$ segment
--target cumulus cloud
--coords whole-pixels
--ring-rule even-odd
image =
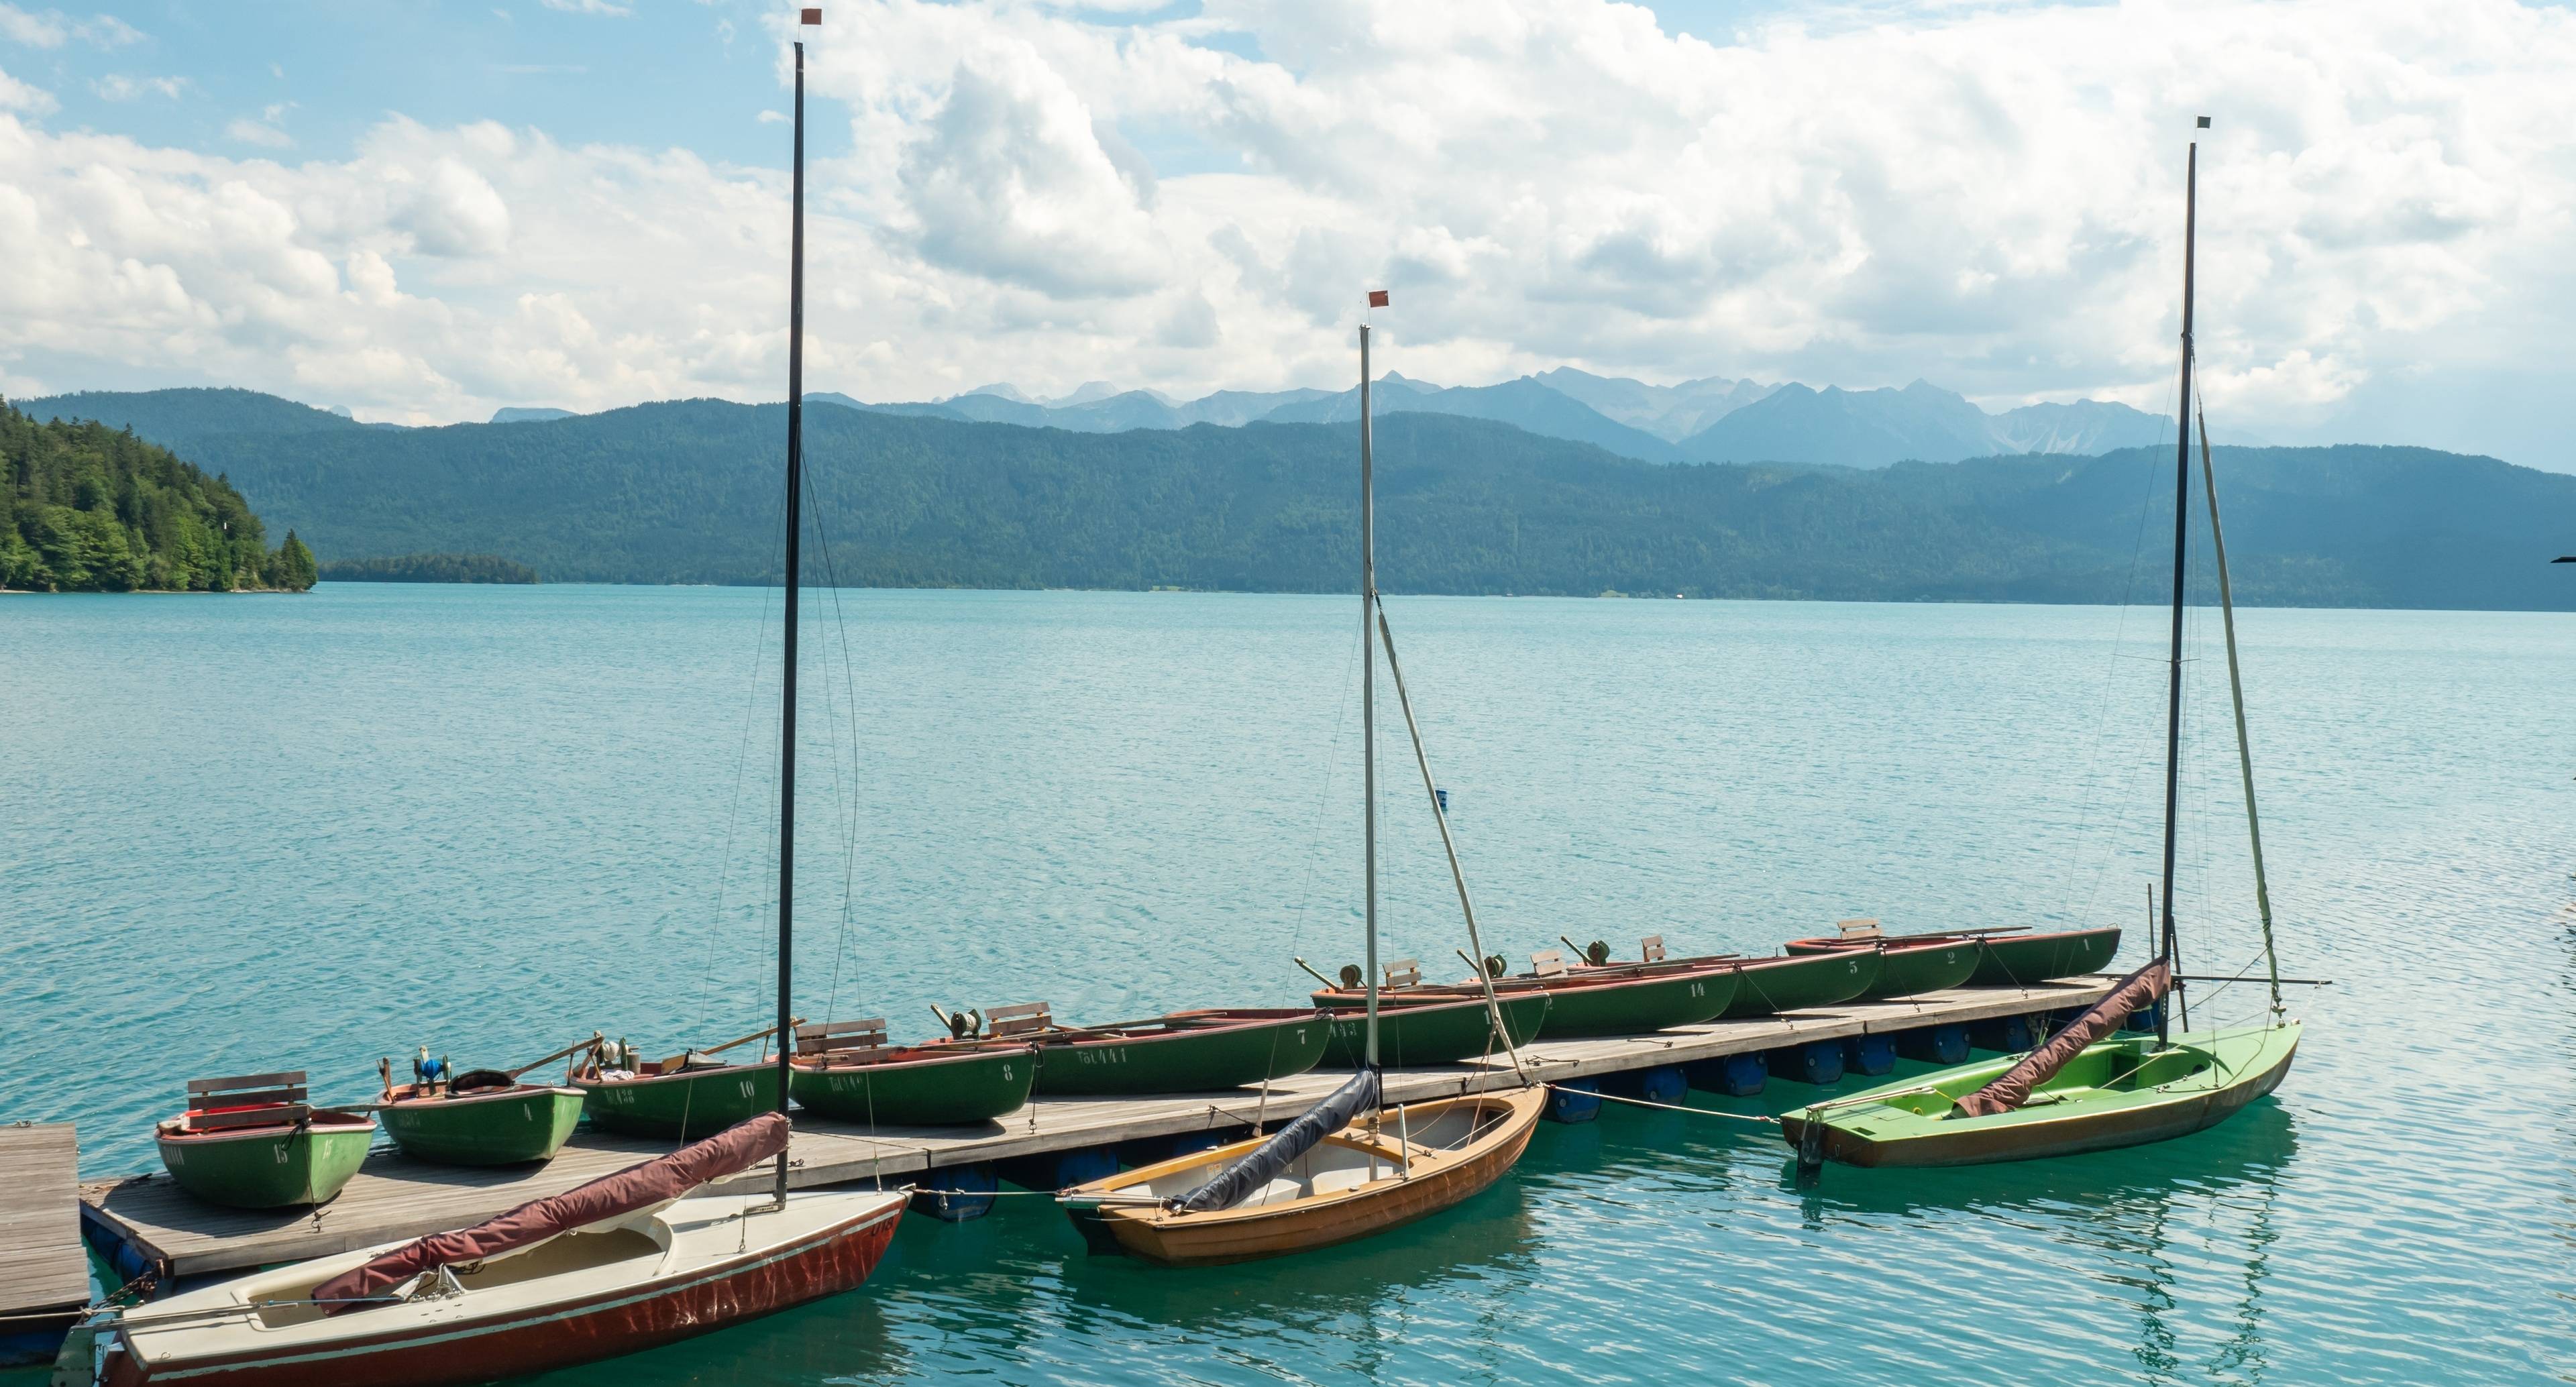
[[[115,16],[99,14],[82,21],[70,20],[59,11],[32,12],[7,3],[0,3],[0,39],[31,47],[55,48],[74,38],[99,48],[112,48],[136,42],[145,36]]]
[[[20,111],[35,115],[43,115],[55,110],[58,104],[50,92],[14,79],[4,71],[0,71],[0,111]]]
[[[1180,393],[1342,381],[1361,290],[1393,287],[1399,308],[1380,317],[1382,360],[1409,375],[1472,384],[1562,363],[1662,380],[1717,373],[1870,387],[1926,377],[1996,404],[2093,394],[2165,407],[2179,276],[2181,145],[2203,111],[2201,353],[2212,408],[2263,433],[2327,417],[2402,377],[2553,359],[2576,292],[2563,252],[2576,216],[2576,162],[2561,134],[2576,116],[2576,15],[2485,0],[2428,10],[2387,0],[2203,8],[2145,4],[1871,9],[1867,21],[1769,22],[1712,41],[1666,33],[1643,8],[1592,1],[1211,1],[1174,19],[1159,5],[1119,20],[1096,5],[845,0],[811,44],[812,115],[850,125],[811,172],[809,379],[868,399],[927,398],[1001,378],[1047,395],[1098,377]],[[13,258],[0,307],[27,325],[0,344],[0,372],[42,378],[47,360],[115,359],[350,402],[380,417],[469,418],[535,396],[589,408],[686,393],[774,399],[783,389],[784,176],[664,151],[558,145],[539,130],[434,129],[392,118],[347,159],[279,168],[8,122],[0,132],[0,252]]]
[[[239,117],[226,125],[226,136],[237,141],[274,148],[292,147],[294,140],[283,128],[284,117],[295,103],[283,102],[269,104],[257,118]]]
[[[633,12],[631,5],[615,3],[611,0],[540,0],[544,8],[571,13],[615,17],[629,17]]]
[[[176,100],[189,88],[189,78],[173,76],[133,76],[121,74],[111,74],[93,81],[92,90],[103,99],[115,102],[132,101],[151,95]]]

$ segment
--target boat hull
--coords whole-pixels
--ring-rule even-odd
[[[1971,941],[1895,945],[1882,950],[1878,978],[1859,995],[1865,1000],[1890,1000],[1947,990],[1968,984],[1983,960],[1983,951]]]
[[[176,1131],[177,1123],[161,1123],[157,1143],[165,1167],[179,1186],[195,1198],[232,1208],[261,1209],[325,1203],[337,1194],[362,1166],[376,1128],[375,1122],[347,1115],[328,1115],[317,1111],[312,1122],[297,1125],[187,1133]]]
[[[1055,1096],[1139,1095],[1211,1091],[1248,1086],[1305,1072],[1321,1061],[1332,1028],[1328,1018],[1313,1012],[1301,1011],[1235,1023],[1219,1020],[1150,1033],[1040,1040],[1034,1093]]]
[[[2028,934],[1931,934],[1888,937],[1880,941],[1824,938],[1790,941],[1785,947],[1789,954],[1811,956],[1866,950],[1881,942],[1894,949],[1944,943],[1980,948],[1980,958],[1964,985],[1986,987],[2026,986],[2056,979],[2106,971],[2117,953],[2122,933],[2118,927]]]
[[[1745,1019],[1832,1006],[1858,998],[1877,982],[1883,965],[1877,950],[1844,950],[1828,955],[1791,955],[1783,958],[1748,960],[1741,965],[1743,985],[1718,1019]]]
[[[1626,965],[1612,969],[1586,970],[1543,979],[1524,975],[1497,980],[1493,985],[1506,1005],[1540,995],[1547,1001],[1536,1037],[1541,1040],[1642,1034],[1711,1021],[1735,1002],[1742,984],[1731,962],[1714,964]],[[1481,989],[1470,983],[1403,990],[1381,996],[1381,1028],[1389,1011],[1481,1000]],[[1362,996],[1356,991],[1334,989],[1312,993],[1317,1004],[1345,1010]]]
[[[778,1107],[778,1079],[775,1064],[725,1066],[624,1079],[576,1078],[573,1085],[586,1093],[584,1112],[602,1129],[628,1134],[688,1140],[704,1137]]]
[[[1678,1026],[1701,1024],[1724,1014],[1741,996],[1742,976],[1732,968],[1609,981],[1592,981],[1578,976],[1568,984],[1547,986],[1548,1007],[1539,1032],[1541,1040],[1645,1034]]]
[[[1380,1007],[1379,1052],[1382,1065],[1396,1067],[1451,1064],[1499,1052],[1486,1000],[1480,997],[1468,1000],[1412,1006]],[[1333,1018],[1323,1061],[1336,1068],[1355,1069],[1365,1061],[1365,1011],[1338,1011]],[[1512,1047],[1524,1045],[1538,1034],[1550,1003],[1547,994],[1541,993],[1497,997]]]
[[[2020,1109],[1990,1117],[1946,1119],[1873,1107],[1877,1099],[1930,1088],[1953,1099],[1981,1087],[2020,1059],[2020,1055],[1956,1067],[1781,1116],[1784,1137],[1794,1149],[1804,1144],[1811,1121],[1821,1129],[1819,1142],[1824,1159],[1861,1167],[1928,1167],[1974,1165],[2079,1154],[2169,1140],[2215,1125],[2276,1088],[2291,1067],[2300,1035],[2299,1022],[2254,1031],[2176,1036],[2169,1052],[2205,1052],[2212,1064],[2148,1089],[2120,1091],[2090,1087],[2087,1062],[2114,1072],[2156,1049],[2153,1037],[2118,1037],[2091,1046]]]
[[[864,1211],[776,1246],[758,1247],[722,1262],[587,1296],[476,1320],[439,1318],[377,1333],[355,1333],[320,1343],[172,1356],[153,1361],[131,1350],[109,1354],[105,1387],[134,1387],[176,1381],[225,1387],[444,1387],[518,1377],[618,1357],[744,1322],[858,1287],[879,1264],[901,1218],[902,1195],[871,1200]]]
[[[2117,927],[2026,936],[1989,936],[1984,939],[1985,955],[1969,982],[1976,986],[2018,986],[2107,970],[2117,953],[2122,933]]]
[[[395,1100],[378,1108],[377,1116],[386,1133],[406,1155],[436,1163],[481,1166],[521,1164],[549,1160],[571,1136],[584,1111],[587,1096],[579,1089],[529,1086],[492,1093]]]
[[[1035,1052],[1026,1046],[943,1054],[942,1047],[930,1046],[878,1064],[796,1065],[791,1074],[791,1094],[797,1104],[822,1115],[868,1125],[966,1125],[986,1122],[1018,1110],[1027,1103],[1037,1071]]]
[[[1520,1159],[1546,1103],[1544,1086],[1407,1106],[1410,1121],[1428,1128],[1443,1111],[1463,1105],[1485,1105],[1503,1109],[1493,1131],[1432,1169],[1417,1155],[1412,1178],[1385,1177],[1345,1192],[1265,1206],[1232,1208],[1199,1214],[1171,1214],[1154,1207],[1108,1205],[1076,1212],[1076,1218],[1089,1218],[1126,1253],[1165,1266],[1221,1265],[1316,1249],[1370,1236],[1450,1208],[1491,1186]],[[1068,1202],[1078,1205],[1084,1196],[1144,1185],[1170,1172],[1219,1167],[1253,1151],[1261,1138],[1134,1171],[1068,1192]],[[1391,1157],[1396,1148],[1391,1114],[1381,1114],[1377,1145]],[[1361,1129],[1355,1123],[1339,1139],[1357,1139]]]

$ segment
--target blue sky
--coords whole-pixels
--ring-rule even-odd
[[[813,379],[864,399],[931,398],[1003,378],[1046,395],[1098,378],[1180,394],[1335,382],[1346,374],[1353,285],[1391,283],[1403,307],[1382,325],[1389,364],[1415,377],[1472,385],[1563,364],[1664,382],[1715,375],[1866,387],[1929,379],[1992,406],[2092,397],[2162,409],[2171,386],[2181,147],[2194,112],[2218,113],[2205,147],[2203,361],[2212,409],[2271,439],[2424,442],[2565,469],[2575,411],[2558,336],[2576,301],[2564,247],[2576,233],[2575,28],[2566,10],[2501,0],[2099,4],[1674,0],[1648,10],[1599,0],[1189,0],[1176,4],[852,0],[813,41]],[[680,394],[775,397],[782,356],[785,5],[713,0],[218,4],[183,0],[0,1],[0,307],[0,392],[234,383],[406,422],[478,417],[508,403],[597,408]]]
[[[786,140],[760,117],[787,105],[770,19],[788,7],[729,0],[507,0],[500,4],[428,0],[266,0],[226,5],[207,0],[141,0],[110,7],[134,35],[123,43],[73,39],[46,50],[17,46],[7,70],[54,92],[62,122],[125,134],[153,144],[232,154],[290,147],[300,157],[345,157],[364,131],[394,112],[434,126],[489,120],[544,129],[563,141],[686,147],[714,161],[785,167]],[[1795,8],[1772,0],[1669,0],[1649,7],[1667,32],[1719,37]],[[1204,14],[1196,0],[1153,7],[1071,7],[1071,13],[1113,29]],[[96,10],[17,4],[16,11],[72,27],[96,23]],[[1182,173],[1206,148],[1175,133],[1167,151],[1138,141]],[[287,147],[226,134],[242,119],[273,126],[295,142]],[[178,77],[182,90],[103,93],[98,85],[119,77],[135,82]],[[847,129],[820,121],[809,134],[811,158],[830,157]],[[1257,34],[1210,37],[1209,45],[1257,55]]]
[[[685,146],[718,160],[783,164],[782,141],[756,117],[782,105],[774,48],[751,6],[643,0],[629,15],[587,13],[520,0],[508,3],[269,0],[239,4],[146,0],[114,7],[140,37],[119,45],[70,40],[28,61],[24,45],[9,54],[12,74],[52,89],[61,105],[59,122],[124,133],[146,142],[214,152],[254,152],[260,147],[226,135],[227,126],[285,104],[275,123],[304,157],[345,157],[363,132],[392,112],[437,126],[484,120],[543,128],[568,141]],[[95,85],[116,76],[184,79],[181,92],[110,99]],[[65,16],[75,26],[85,19],[77,6]]]

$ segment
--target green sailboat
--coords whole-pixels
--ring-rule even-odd
[[[2207,430],[2193,390],[2193,240],[2196,229],[2196,141],[2189,154],[2179,399],[2185,404],[2177,445],[2160,934],[2156,956],[2044,1044],[2020,1057],[1958,1067],[1808,1107],[1782,1117],[1783,1135],[1797,1150],[1802,1173],[1830,1160],[1868,1166],[1957,1165],[2044,1157],[2130,1146],[2179,1136],[2214,1125],[2278,1087],[2296,1056],[2302,1025],[2286,1017],[2262,850],[2228,572]],[[2201,472],[2210,519],[2258,912],[2270,990],[2270,1015],[2259,1025],[2175,1034],[2169,1017],[2184,1001],[2173,897],[2179,801],[2192,424],[2199,424]],[[2142,1010],[2153,1017],[2154,1035],[2114,1034]]]
[[[2116,1037],[2084,1045],[2016,1107],[1983,1114],[1964,1111],[1961,1104],[2000,1080],[2028,1057],[2005,1057],[1886,1085],[1781,1117],[1787,1142],[1824,1160],[1860,1166],[1949,1166],[2067,1155],[2170,1139],[2214,1125],[2275,1088],[2289,1069],[2301,1034],[2298,1022],[2197,1035]]]
[[[365,1115],[309,1106],[303,1070],[189,1081],[185,1115],[157,1124],[155,1141],[166,1169],[180,1187],[201,1200],[236,1208],[260,1209],[323,1204],[338,1194],[363,1164],[377,1125]]]

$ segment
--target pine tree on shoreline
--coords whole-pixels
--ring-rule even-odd
[[[38,421],[0,399],[0,588],[46,591],[306,591],[314,582],[318,565],[310,550],[292,532],[276,552],[266,549],[264,526],[224,476],[211,477],[156,445],[93,421]]]

